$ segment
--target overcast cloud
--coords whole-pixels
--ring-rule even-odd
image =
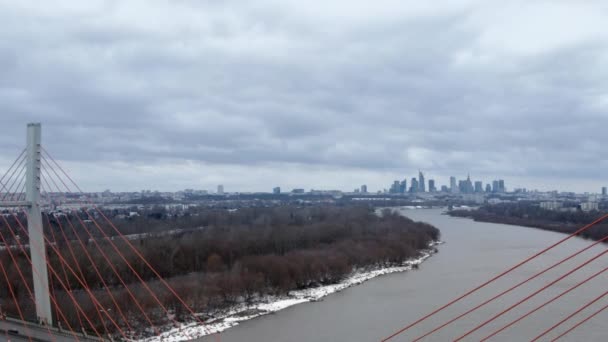
[[[372,191],[387,187],[394,179],[412,178],[419,168],[443,185],[451,175],[485,180],[504,177],[509,188],[520,187],[598,192],[600,187],[608,184],[608,133],[608,3],[604,1],[389,1],[309,0],[205,1],[61,1],[0,1],[0,164],[6,169],[24,146],[26,122],[42,121],[45,148],[66,165],[86,190],[209,189],[223,183],[228,191],[268,191],[274,186],[349,190],[367,183]]]

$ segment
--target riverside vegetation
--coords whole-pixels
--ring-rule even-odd
[[[255,300],[268,295],[284,295],[290,291],[340,282],[355,269],[369,267],[387,267],[417,256],[441,235],[439,230],[430,225],[413,221],[389,210],[377,215],[372,208],[365,206],[318,206],[306,207],[287,206],[268,208],[248,208],[235,211],[202,209],[194,215],[178,218],[148,215],[117,223],[123,233],[144,234],[131,242],[193,309],[204,314],[206,319],[236,304]],[[74,250],[78,265],[71,264],[73,268],[82,270],[81,281],[89,285],[103,307],[116,312],[116,308],[77,239],[81,241],[102,274],[108,288],[129,320],[129,325],[142,334],[144,326],[149,326],[133,300],[126,290],[94,244],[78,230],[78,234],[69,234],[68,241],[58,240],[57,244],[65,260],[72,260],[66,244]],[[156,326],[171,324],[166,315],[130,269],[114,252],[109,240],[97,239],[100,246],[109,256],[117,271]],[[187,322],[191,319],[180,303],[165,289],[140,259],[119,239],[114,243],[161,301],[175,316],[178,321]],[[50,262],[70,288],[88,317],[99,317],[97,309],[75,276],[69,272],[62,273],[62,267],[56,254],[49,250]],[[9,274],[10,284],[27,316],[34,316],[34,306],[6,250],[0,251],[0,260]],[[68,295],[55,277],[51,276],[52,290],[71,327],[79,327],[82,320]],[[70,223],[78,228],[80,219],[86,219],[86,214],[81,212],[78,217],[71,214],[51,217],[45,229],[61,237],[59,223],[66,230]],[[0,291],[1,305],[5,312],[17,318],[17,312],[7,286],[1,286]],[[32,278],[31,269],[23,254],[14,249],[18,265],[28,280]],[[168,236],[143,233],[159,232],[170,227],[190,228],[205,227]],[[105,319],[94,320],[98,331],[116,333],[111,322]],[[0,231],[7,237],[7,227],[1,224]],[[85,321],[84,328],[91,330]]]
[[[594,221],[602,216],[602,212],[596,211],[584,212],[572,205],[573,210],[555,211],[542,209],[537,202],[527,202],[524,201],[516,203],[505,203],[494,205],[486,205],[474,210],[453,210],[448,213],[452,216],[472,218],[476,221],[507,224],[531,227],[568,234],[572,234],[580,228]],[[594,240],[599,240],[608,235],[608,221],[604,221],[591,228],[580,233],[579,236]]]

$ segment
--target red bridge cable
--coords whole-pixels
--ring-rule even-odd
[[[172,316],[170,312],[166,306],[161,302],[157,295],[149,286],[143,279],[139,273],[135,269],[124,255],[108,235],[104,232],[102,227],[98,223],[90,214],[87,210],[84,211],[88,218],[92,221],[94,226],[100,231],[109,244],[123,261],[140,282],[146,290],[152,297],[156,302],[162,309],[168,317]],[[175,327],[179,327],[179,323],[175,318],[171,318],[171,320],[175,326]],[[81,218],[77,216],[79,221],[81,221],[81,225],[85,226],[85,225]],[[156,332],[160,335],[160,331]]]
[[[518,288],[523,285],[531,281],[562,264],[583,253],[597,245],[605,241],[608,241],[608,235],[603,238],[586,247],[575,253],[565,258],[549,267],[517,284],[510,288],[489,299],[475,307],[439,326],[421,336],[414,339],[413,342],[417,342],[427,337],[444,328],[454,322],[464,317],[486,305],[507,294]]]
[[[12,252],[12,247],[4,237],[4,236],[0,231],[0,237],[5,246],[8,253],[19,275],[25,286],[32,303],[36,306],[35,297],[26,279],[21,270],[17,261]],[[25,325],[25,320],[18,302],[16,304],[19,315]],[[7,194],[12,194],[12,187],[7,189],[4,183],[0,182],[1,187],[5,190]],[[11,285],[7,274],[6,276],[7,280],[7,284],[12,294],[13,292],[12,285]],[[1,180],[3,180],[17,162],[15,161],[7,173],[3,176]],[[8,229],[9,225],[7,219],[2,215],[3,219],[5,222]],[[47,331],[50,336],[54,339],[49,327],[47,326]],[[29,335],[29,329],[25,328],[28,332],[28,337],[31,342],[31,338]],[[27,257],[26,251],[22,248],[23,254]],[[9,182],[14,174],[14,172],[7,181]],[[7,273],[6,272],[3,266],[3,273]],[[15,238],[14,236],[15,241],[18,242],[20,241]],[[21,155],[23,155],[23,151]],[[34,269],[33,264],[32,267]]]
[[[18,169],[22,167],[26,158],[24,155],[26,150],[24,149],[2,177],[0,179],[0,184],[6,192],[4,198],[6,198],[10,193],[13,198],[12,189],[14,181],[8,190],[6,186],[3,182],[7,175],[11,175],[7,181],[8,185]],[[0,231],[0,237],[2,241],[7,248],[6,249],[25,287],[32,302],[36,307],[35,297],[12,252],[12,246],[9,245],[3,234]],[[28,339],[31,341],[32,339],[29,333],[29,329],[27,328],[25,319],[17,300],[16,305],[20,318],[28,335]],[[26,257],[31,266],[33,271],[36,271],[29,258],[27,258],[27,253],[19,241],[13,235],[13,237],[20,247],[22,252]],[[2,271],[7,279],[7,283],[10,292],[15,296],[6,271],[2,265]],[[48,334],[53,341],[55,341],[54,335],[51,332],[49,327],[45,325]],[[12,234],[8,220],[2,215],[3,219]],[[16,166],[19,161],[19,164],[11,174],[11,170]]]
[[[548,284],[544,286],[530,295],[519,301],[515,304],[502,311],[466,333],[453,341],[455,342],[460,341],[471,334],[485,326],[496,319],[520,305],[565,278],[572,274],[608,253],[608,248],[605,251],[597,255],[559,277]]]
[[[12,285],[10,281],[7,273],[2,263],[0,261],[0,270],[1,270],[8,287],[10,293],[14,303],[18,312],[18,314],[28,338],[29,341],[32,342],[32,339],[28,328],[22,311],[18,300],[16,296]],[[7,246],[8,249],[11,246]],[[8,333],[8,330],[5,332]],[[2,314],[1,311],[0,314]]]
[[[471,290],[444,305],[438,308],[432,312],[412,323],[408,325],[389,336],[381,340],[383,342],[389,341],[399,335],[420,323],[467,297],[520,267],[534,259],[584,231],[592,227],[602,221],[608,218],[608,214],[606,214],[589,224],[579,229],[573,233],[544,249],[531,256],[494,277]]]
[[[157,277],[163,284],[187,310],[202,326],[206,325],[190,307],[175,291],[158,272],[143,256],[121,232],[116,227],[96,205],[89,200],[88,201],[91,205],[108,223],[118,235],[130,248],[146,265]],[[44,155],[45,153],[49,158],[58,168],[61,172],[77,189],[82,194],[84,193],[74,181],[57,162],[43,147],[42,149],[43,153],[43,159],[48,163]],[[53,167],[51,169],[58,177],[69,192],[72,192],[67,184],[57,174]],[[100,230],[105,237],[108,238],[104,231],[98,226]],[[90,214],[86,213],[90,216]]]
[[[90,262],[98,277],[109,296],[127,327],[130,331],[134,331],[129,322],[129,321],[118,304],[110,289],[88,251],[80,239],[75,229],[72,227],[73,232],[87,258]],[[84,284],[90,289],[90,287],[86,279],[79,263],[75,256],[72,246],[72,242],[67,237],[60,218],[57,218],[57,224],[60,230],[62,236],[68,247],[71,256]],[[47,173],[43,165],[41,172],[42,178],[48,189],[51,189],[46,177],[44,175]],[[41,187],[50,199],[50,194],[45,189],[43,184]],[[47,220],[51,226],[50,220],[47,213]],[[101,312],[97,309],[98,313],[101,320]],[[96,308],[99,308],[97,305]]]
[[[123,286],[127,291],[129,295],[142,314],[150,326],[155,332],[155,334],[160,335],[160,331],[152,321],[146,311],[131,290],[126,282],[119,273],[115,266],[101,247],[96,240],[92,235],[86,226],[86,225],[77,212],[73,212],[73,214],[77,219],[79,221],[80,225],[87,233],[91,238],[91,239],[98,249],[102,254],[102,256],[116,275],[119,280]],[[165,308],[165,313],[169,318],[170,314]]]
[[[608,266],[602,270],[595,273],[591,276],[582,281],[559,294],[555,296],[541,305],[528,312],[517,319],[504,326],[481,340],[481,342],[486,341],[504,331],[538,311],[557,300],[576,289],[594,279],[600,275],[608,271]]]
[[[66,261],[58,251],[58,249],[52,244],[50,242],[46,236],[43,236],[46,244],[50,247],[66,266],[74,276],[83,288],[91,297],[94,301],[94,305],[102,306],[97,299],[78,277],[76,273],[70,265]],[[47,259],[47,264],[50,270],[56,277],[64,289],[67,293],[72,299],[76,305],[78,310],[80,310],[87,321],[91,326],[92,329],[99,338],[104,339],[99,332],[95,327],[90,318],[86,314],[75,298],[71,292],[67,292],[67,288],[61,279],[56,275],[58,274]],[[105,312],[105,313],[108,318],[113,324],[125,339],[128,339],[125,333],[115,321],[109,313]],[[19,219],[15,216],[16,219],[21,230],[27,234],[26,230]]]
[[[567,335],[574,330],[581,326],[601,313],[607,309],[608,309],[608,304],[607,304],[595,312],[579,322],[566,331],[561,334],[552,340],[551,342],[554,342]]]
[[[203,327],[205,324],[190,307],[177,293],[156,270],[133,245],[116,227],[112,222],[95,204],[91,203],[91,205],[106,221],[118,235],[155,275],[163,284],[188,311],[196,321],[197,320]],[[84,193],[80,188],[58,163],[50,155],[44,148],[42,150],[68,179],[78,190],[82,194]],[[59,178],[66,188],[70,191],[69,187],[63,181],[63,179]],[[107,239],[106,233],[101,228],[100,230]],[[50,169],[55,172],[54,168]],[[44,154],[42,159],[45,159]],[[135,274],[139,277],[136,271]],[[122,254],[118,251],[121,256]],[[111,244],[115,247],[113,243]]]
[[[27,291],[35,306],[36,304],[35,297],[32,290],[24,276],[22,272],[16,259],[11,251],[12,248],[9,245],[3,234],[0,231],[0,238],[5,245],[10,247],[7,250],[17,271],[25,286]],[[18,239],[16,237],[13,230],[8,221],[4,215],[0,215],[12,236],[14,240],[25,257],[31,267],[34,274],[38,274],[38,270],[34,266],[25,249]],[[46,326],[47,331],[52,340],[55,341],[54,335],[53,335],[48,326]],[[68,327],[76,339],[78,339],[73,330],[69,325]],[[59,310],[60,315],[65,319],[63,312]],[[54,300],[50,293],[46,293]]]
[[[590,302],[584,305],[568,316],[559,322],[554,325],[550,328],[546,330],[531,341],[532,342],[538,341],[538,340],[546,335],[556,328],[572,318],[577,315],[581,312],[594,304],[599,301],[603,298],[608,295],[608,291],[607,291],[602,294]],[[587,320],[590,319],[589,317]]]
[[[97,336],[101,339],[103,338],[91,320],[87,315],[71,292],[67,291],[67,288],[52,265],[47,258],[46,262],[48,270],[56,277],[61,286],[66,292],[77,308],[77,310],[80,310],[85,318],[85,319]],[[16,214],[13,214],[17,222],[19,227],[26,237],[30,238],[27,229],[23,225]],[[60,258],[62,258],[60,254],[58,254],[56,248],[50,242],[47,237],[43,235],[44,243],[50,247],[58,256]],[[37,248],[40,253],[42,253],[42,247],[36,243],[33,247]],[[55,305],[59,306],[56,300],[53,296],[50,296]],[[64,315],[62,319],[66,320],[66,324],[69,324],[69,320],[68,322]],[[32,242],[30,239],[30,250],[32,247]],[[74,274],[69,265],[66,265],[72,272]],[[27,219],[27,215],[24,211],[24,213]]]
[[[68,275],[64,264],[60,262],[62,270],[63,275],[68,288],[68,291],[72,292],[71,284],[70,284]],[[53,243],[57,244],[57,240],[52,227],[48,218],[48,215],[44,215],[47,219],[49,230],[51,233],[53,239]],[[79,312],[76,310],[79,323],[82,328],[84,326]],[[52,282],[53,277],[50,277],[50,278]],[[51,288],[54,289],[53,285],[51,285]]]
[[[65,264],[60,261],[62,272],[69,292],[72,292],[72,290],[68,275],[66,269]],[[56,236],[47,213],[42,215],[46,218],[46,220],[53,239],[53,243],[57,246],[57,241]],[[105,334],[108,334],[107,328],[97,305],[96,306],[91,298],[91,300],[96,309],[99,319],[102,323],[104,327]],[[77,314],[78,320],[81,327],[84,327],[83,322],[80,313],[76,310],[75,310]],[[87,283],[85,282],[86,287],[90,289]],[[84,282],[84,276],[83,278]],[[52,281],[52,276],[51,279]]]
[[[102,256],[119,280],[146,320],[156,333],[160,335],[159,331],[135,296],[114,266],[112,261],[109,258],[85,224],[79,216],[78,213],[73,213],[88,236]],[[96,265],[86,247],[81,240],[76,231],[76,229],[70,220],[66,219],[71,229],[90,262],[106,288],[109,289]],[[134,331],[129,324],[128,321],[113,296],[111,296],[116,306],[129,328]],[[56,186],[60,193],[62,193],[54,179],[48,176],[52,183]],[[48,174],[48,171],[44,171]]]

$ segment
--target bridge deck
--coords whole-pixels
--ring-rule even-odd
[[[29,337],[31,337],[33,342],[72,342],[88,340],[81,335],[78,336],[78,339],[71,335],[51,330],[53,337],[52,339],[49,335],[49,331],[45,328],[36,326],[29,323],[26,328],[22,323],[14,321],[0,320],[0,341],[29,341]],[[18,332],[16,333],[9,333],[9,331]]]

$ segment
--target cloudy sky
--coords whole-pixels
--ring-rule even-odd
[[[274,186],[349,190],[367,183],[371,190],[385,189],[392,180],[413,177],[419,168],[443,185],[450,175],[486,180],[505,178],[508,188],[519,187],[597,192],[608,180],[608,1],[492,1],[486,0],[404,1],[288,0],[56,1],[0,0],[0,165],[5,170],[24,146],[26,122],[43,122],[43,145],[71,171],[84,190],[211,189],[223,183],[228,191],[268,191]]]

